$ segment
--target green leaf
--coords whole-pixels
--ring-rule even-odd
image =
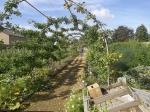
[[[19,108],[21,107],[19,106],[21,106],[19,102],[16,103],[16,104],[9,107],[11,111],[12,110],[15,110]]]

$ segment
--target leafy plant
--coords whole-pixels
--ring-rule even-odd
[[[76,46],[75,48],[74,45],[68,44],[68,39],[60,38],[62,39],[57,39],[57,43],[55,44],[56,41],[52,38],[46,38],[48,37],[40,38],[42,37],[39,37],[35,38],[31,38],[26,41],[22,42],[18,42],[14,44],[11,48],[7,49],[4,49],[0,51],[0,81],[0,109],[4,109],[13,110],[20,108],[22,100],[32,93],[48,88],[47,83],[48,76],[51,75],[51,71],[52,65],[48,65],[51,63],[55,63],[55,61],[59,61],[73,54],[69,54],[71,52],[75,53],[74,50],[76,51]],[[70,46],[69,48],[67,47]]]
[[[86,81],[87,79],[89,83],[91,83],[89,79],[91,79],[92,76],[92,79],[96,79],[95,83],[96,82],[97,82],[101,84],[106,84],[108,79],[108,75],[110,75],[110,79],[112,80],[115,79],[114,75],[112,75],[114,71],[113,72],[112,65],[113,64],[117,61],[118,61],[118,60],[121,55],[120,55],[117,53],[108,53],[107,55],[105,45],[103,41],[103,34],[106,32],[100,32],[96,26],[92,27],[90,29],[86,31],[85,40],[89,47],[88,54],[87,52],[87,56],[86,60],[87,59],[88,67],[90,70],[91,71],[87,71],[91,73],[87,76]],[[94,34],[96,35],[93,35]],[[88,78],[89,77],[91,78]]]
[[[0,74],[1,79],[0,82],[0,105],[1,109],[15,110],[19,108],[20,108],[21,104],[20,104],[23,100],[26,97],[30,94],[37,91],[43,87],[42,83],[39,84],[39,82],[43,82],[47,79],[50,72],[48,68],[39,68],[35,69],[30,73],[25,76],[20,77],[16,77],[15,79],[9,74]]]
[[[146,89],[150,90],[150,82],[149,84],[150,80],[150,67],[148,66],[144,67],[146,66],[139,66],[137,67],[129,69],[127,72],[124,73],[127,75],[125,75],[127,78],[130,85],[131,83],[132,88],[133,87],[139,88]]]
[[[4,44],[4,42],[0,40],[0,50],[7,48],[6,47]]]
[[[83,108],[83,104],[82,93],[79,91],[74,91],[74,89],[71,93],[69,98],[66,104],[66,112],[83,112],[84,111]]]
[[[0,72],[2,79],[0,79],[1,85],[0,91],[1,93],[0,106],[5,109],[12,110],[19,108],[21,101],[27,96],[31,93],[40,90],[43,85],[43,81],[47,78],[47,75],[51,75],[47,72],[50,69],[43,70],[44,67],[49,65],[50,61],[59,61],[63,59],[69,55],[77,52],[78,42],[69,40],[69,33],[67,36],[68,31],[80,31],[82,34],[86,30],[88,26],[83,20],[79,20],[76,15],[72,11],[74,8],[76,12],[81,13],[86,16],[84,20],[88,20],[92,19],[93,21],[97,23],[97,28],[101,28],[102,25],[100,21],[98,21],[94,15],[86,9],[84,7],[84,3],[76,3],[71,0],[65,0],[65,5],[64,3],[65,8],[69,10],[71,16],[70,18],[66,17],[62,17],[56,18],[46,16],[47,20],[47,23],[41,23],[33,21],[31,23],[41,32],[27,31],[20,31],[9,22],[9,20],[13,15],[20,16],[21,12],[19,11],[18,7],[21,2],[28,2],[23,0],[7,0],[4,7],[4,13],[0,13],[0,19],[3,23],[0,29],[9,28],[13,28],[21,33],[26,36],[30,36],[30,39],[24,42],[18,42],[13,45],[11,49],[2,50],[0,56]],[[81,103],[75,106],[79,107],[79,111],[82,110],[81,100],[73,97],[73,103]],[[63,26],[67,25],[74,26],[70,28],[66,28]],[[49,39],[46,35],[47,33],[52,33]],[[81,28],[79,28],[79,25],[84,26]],[[70,37],[74,37],[72,33]],[[10,84],[6,85],[6,83],[7,82]],[[76,43],[73,46],[72,43]],[[77,94],[77,96],[81,96]]]

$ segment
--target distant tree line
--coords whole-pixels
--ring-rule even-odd
[[[134,31],[134,30],[126,26],[120,26],[116,29],[114,31],[112,35],[112,41],[116,41],[114,42],[121,41],[119,42],[127,41],[132,39],[137,40],[142,42],[146,42],[150,41],[150,34],[149,34],[147,29],[143,24],[139,26],[138,26],[135,32]]]

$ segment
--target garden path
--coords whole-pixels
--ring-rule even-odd
[[[84,58],[85,56],[82,57],[78,56],[66,67],[58,74],[57,75],[55,78],[50,80],[49,83],[51,87],[51,90],[47,91],[39,92],[33,95],[29,101],[30,102],[30,106],[28,106],[28,108],[24,111],[40,111],[57,112],[64,112],[65,107],[65,103],[70,94],[72,89],[74,88],[78,89],[82,86],[80,86],[81,82],[81,75],[83,74],[85,65],[85,60]]]

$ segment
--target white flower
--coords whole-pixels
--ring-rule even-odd
[[[57,43],[57,42],[58,41],[54,42],[54,45],[58,44]]]
[[[74,108],[74,105],[72,105],[72,108]]]

